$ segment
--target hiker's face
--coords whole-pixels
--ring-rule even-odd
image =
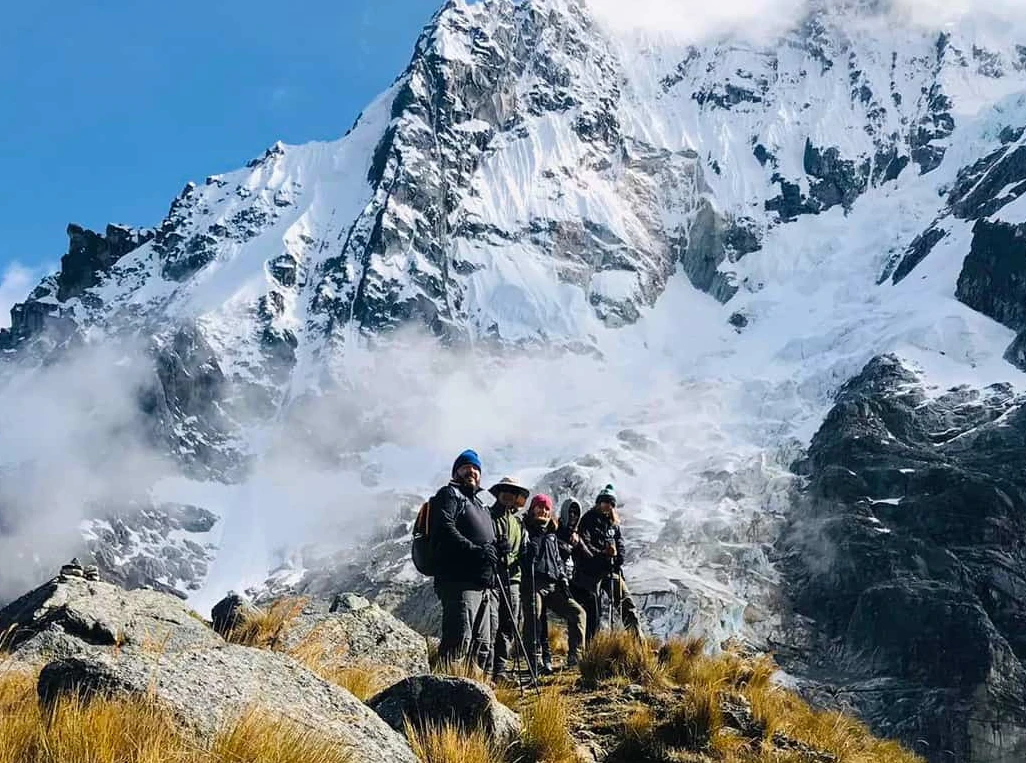
[[[475,487],[479,487],[481,475],[477,467],[471,464],[464,464],[457,470],[456,474],[457,478],[462,484]]]
[[[551,507],[540,503],[534,505],[532,508],[531,513],[534,518],[540,521],[551,519],[552,511]]]
[[[512,511],[517,507],[518,500],[517,502],[518,495],[514,492],[506,490],[498,492],[497,499],[497,503],[504,509]]]
[[[604,515],[609,516],[612,512],[616,505],[612,502],[604,499],[597,504],[599,511]]]
[[[580,518],[581,514],[580,507],[576,505],[572,505],[568,511],[568,515],[569,521],[571,525],[576,525]]]

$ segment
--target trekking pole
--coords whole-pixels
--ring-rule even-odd
[[[540,690],[535,672],[531,662],[527,655],[527,651],[515,619],[513,618],[511,602],[509,598],[508,589],[500,588],[500,594],[506,607],[514,626],[513,630],[514,638],[514,642],[518,651],[514,652],[515,663],[518,674],[518,682],[522,694],[524,692],[519,666],[519,655],[523,654],[534,689],[540,694]]]

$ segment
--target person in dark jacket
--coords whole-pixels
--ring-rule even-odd
[[[497,682],[508,678],[509,662],[516,648],[515,637],[521,613],[521,572],[520,561],[526,538],[521,519],[517,515],[526,503],[530,491],[509,477],[505,477],[488,490],[497,499],[491,510],[497,538],[500,542],[505,539],[509,548],[509,553],[499,558],[498,572],[499,578],[496,583],[497,596],[493,610],[493,629],[496,634],[494,649],[493,670],[493,679]]]
[[[593,636],[593,628],[598,628],[593,611],[597,605],[594,588],[590,583],[582,585],[581,578],[577,571],[578,566],[586,563],[593,555],[581,538],[579,531],[583,510],[579,501],[572,497],[563,501],[560,509],[559,524],[557,534],[560,544],[560,552],[566,564],[570,583],[571,596],[582,606],[587,616],[586,640]]]
[[[565,619],[567,623],[568,643],[567,667],[577,665],[584,638],[585,612],[571,596],[557,536],[557,523],[552,520],[553,506],[550,496],[542,494],[534,496],[524,523],[527,539],[521,561],[523,572],[522,594],[524,605],[524,640],[531,667],[537,669],[538,651],[539,613],[542,606]]]
[[[466,450],[457,457],[452,468],[452,481],[436,493],[431,519],[430,535],[437,564],[434,587],[442,606],[442,621],[439,660],[447,663],[472,658],[482,670],[489,672],[495,635],[492,631],[493,583],[499,555],[492,513],[478,499],[481,474],[481,462],[474,450]]]
[[[616,507],[616,495],[613,485],[607,484],[597,496],[594,507],[584,514],[578,527],[579,546],[574,550],[574,585],[580,592],[587,614],[587,640],[597,632],[601,618],[600,605],[602,593],[611,597],[614,604],[618,603],[621,620],[626,629],[638,635],[640,631],[637,609],[625,582],[622,571],[625,550]]]

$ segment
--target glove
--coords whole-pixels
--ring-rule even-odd
[[[503,562],[507,561],[509,556],[512,551],[512,547],[507,537],[499,537],[495,543],[495,548],[499,559],[503,560]]]
[[[478,551],[481,557],[482,562],[491,568],[496,566],[498,562],[498,553],[494,544],[489,543],[478,546]]]

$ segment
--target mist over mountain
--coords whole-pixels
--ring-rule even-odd
[[[455,453],[472,446],[484,456],[485,482],[511,473],[534,489],[588,501],[610,480],[623,498],[629,581],[654,633],[698,632],[772,649],[807,693],[850,706],[932,760],[1019,761],[1026,741],[1026,642],[1026,464],[1022,457],[1026,348],[1026,36],[1013,3],[933,3],[929,0],[696,4],[640,0],[629,7],[600,0],[449,1],[425,28],[407,68],[338,141],[293,146],[276,143],[245,166],[186,186],[157,225],[89,231],[72,224],[62,265],[13,306],[10,329],[1,330],[0,479],[0,599],[15,595],[71,553],[91,554],[117,582],[173,590],[204,608],[229,589],[329,591],[355,586],[428,628],[430,595],[408,561],[407,526],[424,495],[445,481]],[[920,627],[904,633],[894,613],[921,612]]]

